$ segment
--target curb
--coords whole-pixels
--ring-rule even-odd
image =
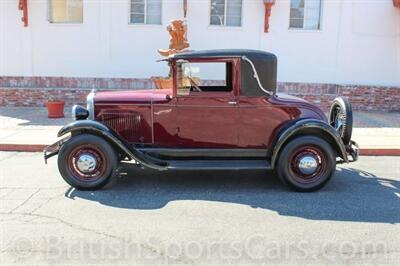
[[[4,151],[25,152],[42,152],[43,150],[47,145],[41,144],[0,144],[0,151]],[[369,148],[363,149],[361,147],[360,151],[360,155],[363,156],[400,156],[400,149],[378,149],[380,148],[373,149]]]
[[[0,144],[0,151],[6,151],[25,152],[42,152],[43,150],[47,145],[37,144]]]
[[[362,149],[361,147],[360,151],[360,155],[363,156],[400,156],[400,149]]]

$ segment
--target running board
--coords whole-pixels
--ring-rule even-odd
[[[255,169],[268,170],[272,168],[269,162],[265,160],[167,160],[168,164],[167,169],[176,170],[244,170]]]

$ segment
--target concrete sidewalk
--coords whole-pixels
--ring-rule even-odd
[[[64,125],[72,121],[70,108],[66,108],[65,113],[66,118],[60,119],[47,119],[47,110],[43,108],[2,107],[0,107],[0,150],[15,151],[41,151],[43,147],[53,143],[57,140],[57,131]],[[354,112],[354,127],[352,139],[356,141],[360,146],[363,155],[400,155],[400,113],[374,112]]]

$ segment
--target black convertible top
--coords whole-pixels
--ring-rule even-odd
[[[243,49],[214,49],[212,50],[189,51],[187,51],[175,54],[172,57],[176,59],[202,58],[217,57],[237,57],[246,56],[252,59],[263,58],[276,59],[275,55],[271,53],[259,50]]]
[[[218,50],[213,50],[191,51],[184,52],[172,55],[171,58],[177,60],[181,59],[183,60],[199,58],[226,58],[239,57],[242,59],[241,68],[241,95],[250,96],[259,96],[276,93],[277,84],[277,58],[274,54],[267,52],[258,50],[238,49],[222,49]]]

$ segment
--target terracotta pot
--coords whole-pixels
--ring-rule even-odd
[[[61,101],[47,101],[46,104],[48,111],[48,118],[64,118],[64,108],[65,102]]]

